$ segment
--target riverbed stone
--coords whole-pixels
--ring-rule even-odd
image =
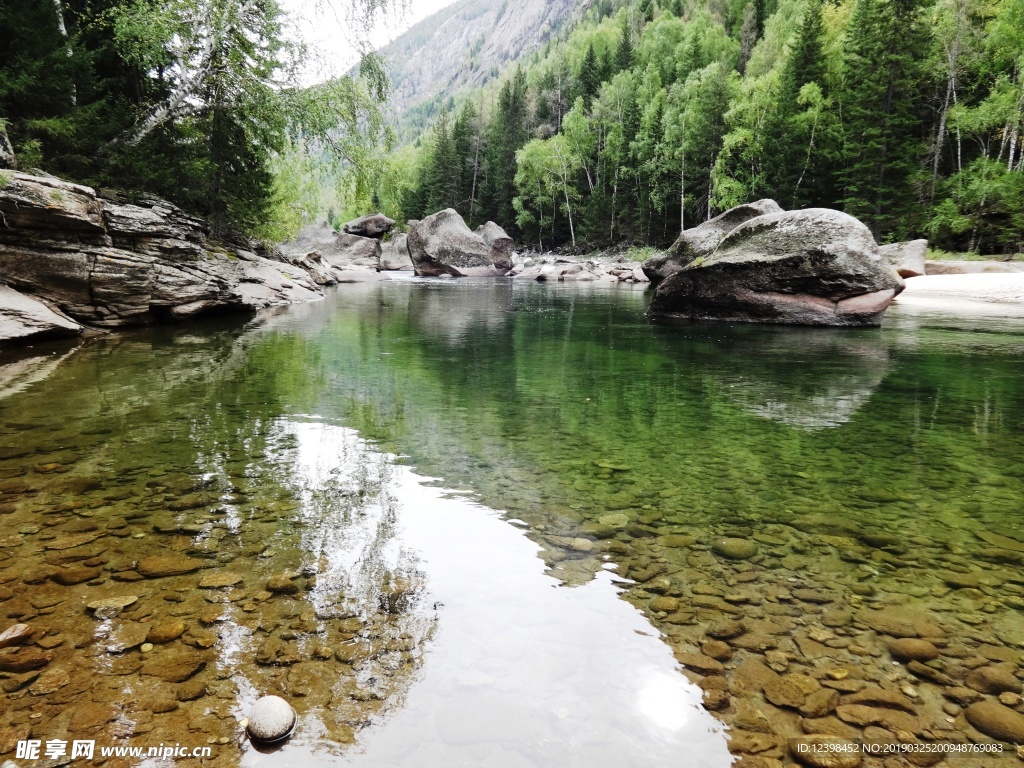
[[[753,540],[742,538],[733,538],[727,537],[715,540],[712,545],[712,549],[715,553],[727,558],[737,560],[744,560],[754,557],[758,552],[758,544]]]
[[[995,739],[1016,744],[1024,744],[1024,715],[1013,710],[994,700],[986,700],[969,705],[964,711],[964,715],[969,723],[983,733]]]
[[[894,659],[901,661],[916,660],[922,662],[932,661],[940,656],[939,651],[934,644],[926,640],[914,638],[900,638],[887,642],[887,648]]]
[[[731,640],[745,633],[746,631],[746,626],[744,622],[737,620],[724,620],[711,623],[706,630],[706,634],[710,637],[722,640]]]
[[[168,643],[180,637],[186,631],[186,625],[184,621],[177,619],[155,622],[151,627],[145,638],[147,642],[159,645]]]
[[[113,597],[105,598],[89,602],[86,607],[90,611],[98,618],[103,619],[115,616],[138,601],[138,596],[132,595],[124,595]]]
[[[649,604],[649,609],[654,612],[661,612],[672,613],[679,610],[680,606],[680,602],[677,598],[666,596],[660,596],[652,599]]]
[[[106,650],[110,653],[120,653],[139,646],[145,642],[152,625],[147,622],[126,621],[118,625],[107,641]]]
[[[206,667],[206,661],[199,656],[191,653],[174,653],[166,655],[160,655],[142,665],[140,672],[144,675],[153,676],[168,682],[177,683],[182,683]]]
[[[189,574],[198,570],[205,564],[200,560],[181,555],[157,555],[144,558],[137,564],[137,572],[148,578],[158,578]]]
[[[35,631],[30,625],[22,623],[11,625],[0,634],[0,649],[23,644],[31,638]]]
[[[269,578],[265,586],[267,591],[276,594],[297,594],[299,590],[299,585],[296,580],[299,575],[291,573],[280,573],[274,575]]]
[[[202,589],[219,589],[235,586],[243,581],[243,577],[239,574],[230,572],[215,572],[206,575],[201,579],[198,586]]]
[[[844,696],[842,700],[842,704],[862,705],[877,707],[896,709],[912,714],[916,714],[916,708],[912,700],[903,694],[876,687],[869,687],[857,692]]]
[[[38,648],[28,647],[7,647],[0,650],[0,671],[16,673],[28,672],[45,666],[51,662],[54,657],[53,653],[44,651]]]
[[[787,674],[768,682],[763,688],[763,693],[766,700],[777,706],[798,709],[804,705],[808,696],[820,688],[820,684],[811,677],[800,674]]]
[[[1023,689],[1020,681],[1014,675],[1012,669],[1002,665],[992,665],[978,668],[971,672],[964,681],[965,686],[981,693],[997,695],[1003,692],[1021,693]]]
[[[829,688],[822,688],[809,694],[799,708],[800,713],[806,718],[822,718],[834,711],[840,700],[840,696],[839,692]]]
[[[59,584],[66,586],[71,586],[93,580],[99,577],[102,573],[101,569],[82,566],[71,566],[60,569],[53,574],[52,579]]]
[[[701,675],[720,675],[724,673],[724,667],[719,661],[699,653],[675,652],[675,659],[688,671],[694,672]]]

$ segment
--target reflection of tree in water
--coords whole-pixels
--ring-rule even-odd
[[[0,433],[16,448],[0,454],[0,479],[26,478],[3,497],[4,524],[20,532],[0,548],[0,617],[31,623],[44,650],[40,669],[1,675],[6,692],[31,689],[31,695],[0,713],[0,743],[45,728],[44,736],[95,739],[115,745],[219,741],[218,765],[237,762],[238,721],[258,695],[278,692],[294,704],[303,724],[292,743],[319,750],[353,740],[359,728],[403,701],[434,619],[416,603],[422,581],[413,558],[395,543],[395,507],[387,492],[389,465],[386,458],[339,429],[332,438],[342,450],[325,456],[333,475],[308,472],[303,440],[310,426],[283,418],[289,410],[304,411],[324,383],[315,356],[301,336],[262,332],[241,335],[232,327],[200,336],[166,333],[118,337],[87,345],[65,360],[54,375],[0,401]],[[136,601],[106,620],[91,617],[84,604],[130,594]],[[155,641],[153,650],[140,651],[143,640]],[[56,572],[69,583],[47,579]]]

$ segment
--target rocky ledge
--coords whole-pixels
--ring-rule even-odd
[[[201,221],[165,201],[150,197],[130,202],[52,177],[0,170],[0,343],[79,335],[85,327],[105,329],[179,320],[217,311],[257,309],[322,298],[321,286],[339,281],[339,271],[314,254],[290,262],[265,258],[245,248],[222,245],[209,239]]]

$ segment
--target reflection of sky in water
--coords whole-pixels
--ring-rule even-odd
[[[726,766],[730,761],[722,728],[700,705],[700,690],[681,675],[668,647],[652,633],[650,625],[637,610],[617,596],[612,573],[604,572],[585,586],[568,589],[546,575],[535,544],[491,509],[428,484],[406,467],[393,466],[379,475],[386,479],[381,498],[393,498],[394,521],[386,546],[338,542],[336,554],[311,542],[307,555],[330,558],[328,572],[369,567],[365,558],[371,551],[390,569],[412,561],[424,576],[426,593],[417,605],[425,621],[436,614],[439,622],[428,642],[423,668],[402,703],[357,736],[357,744],[341,758],[317,752],[301,739],[278,752],[264,755],[249,751],[245,765],[282,767],[338,764],[422,768],[457,766],[584,768],[675,765],[684,753],[688,766]],[[346,428],[293,422],[301,472],[323,481],[387,459]],[[331,525],[310,526],[329,541]]]

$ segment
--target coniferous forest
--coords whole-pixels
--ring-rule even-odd
[[[427,128],[405,141],[401,115],[388,117],[383,63],[371,55],[350,75],[310,88],[298,87],[294,73],[305,52],[283,35],[284,14],[271,0],[118,0],[55,2],[4,0],[0,5],[0,113],[22,168],[37,167],[71,180],[165,197],[207,218],[214,234],[233,232],[282,239],[310,219],[329,214],[332,221],[378,209],[401,221],[453,206],[473,225],[493,219],[527,245],[594,248],[620,244],[665,245],[683,229],[745,201],[771,196],[786,208],[821,206],[843,209],[867,222],[881,242],[926,236],[940,250],[1010,255],[1024,249],[1024,0],[598,0],[555,37],[481,87],[432,104]]]

